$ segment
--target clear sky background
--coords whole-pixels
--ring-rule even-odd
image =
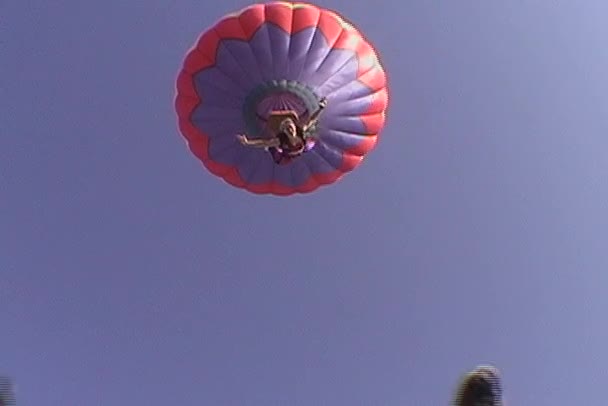
[[[327,1],[317,5],[333,8],[355,23],[378,49],[390,79],[391,105],[380,143],[359,168],[338,183],[309,195],[286,198],[256,196],[230,186],[208,173],[188,151],[176,128],[174,81],[185,54],[201,32],[225,14],[248,4],[244,1],[122,1],[30,0],[1,2],[0,13],[0,372],[16,379],[20,406],[118,406],[447,405],[459,375],[479,363],[495,363],[502,371],[510,405],[570,406],[604,404],[608,374],[608,210],[608,57],[605,1]]]

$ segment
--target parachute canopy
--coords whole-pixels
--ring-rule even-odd
[[[256,4],[224,17],[215,26],[204,32],[187,55],[177,81],[176,108],[180,130],[193,154],[200,159],[208,170],[232,185],[259,194],[288,195],[311,192],[323,185],[331,184],[359,165],[365,155],[374,148],[384,123],[388,99],[385,73],[373,48],[355,28],[334,12],[303,3],[274,2],[265,4]],[[328,104],[318,123],[315,147],[286,165],[281,166],[274,163],[265,150],[242,145],[235,135],[244,134],[250,137],[268,137],[264,123],[272,111],[293,110],[299,115],[312,113],[322,98],[327,98]]]

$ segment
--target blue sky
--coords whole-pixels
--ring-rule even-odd
[[[248,4],[241,1],[51,2],[3,2],[0,29],[0,319],[0,373],[15,377],[20,405],[305,405],[446,405],[459,375],[479,363],[494,363],[502,369],[509,404],[567,406],[605,401],[608,287],[607,215],[608,51],[605,45],[606,2],[446,2],[385,0],[379,8],[344,0],[317,3],[341,12],[364,32],[380,53],[390,81],[391,101],[387,123],[378,146],[357,170],[338,183],[310,195],[287,198],[255,196],[229,186],[202,169],[179,136],[173,104],[175,78],[186,52],[201,32],[225,14]]]

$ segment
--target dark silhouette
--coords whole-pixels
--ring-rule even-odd
[[[0,377],[0,406],[12,406],[16,405],[12,382],[8,377]]]
[[[453,405],[456,406],[504,406],[502,395],[502,384],[499,371],[495,367],[489,366],[480,366],[475,369],[464,376],[458,388]]]

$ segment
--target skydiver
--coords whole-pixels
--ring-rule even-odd
[[[312,149],[316,142],[315,138],[310,134],[310,130],[316,126],[320,115],[327,105],[327,98],[322,98],[319,102],[319,108],[311,115],[306,124],[302,125],[292,118],[288,117],[282,120],[279,125],[275,136],[271,138],[250,139],[245,135],[239,135],[237,136],[243,145],[267,149],[276,164],[285,164],[290,162],[291,160]],[[296,112],[290,111],[296,118],[297,116]]]

